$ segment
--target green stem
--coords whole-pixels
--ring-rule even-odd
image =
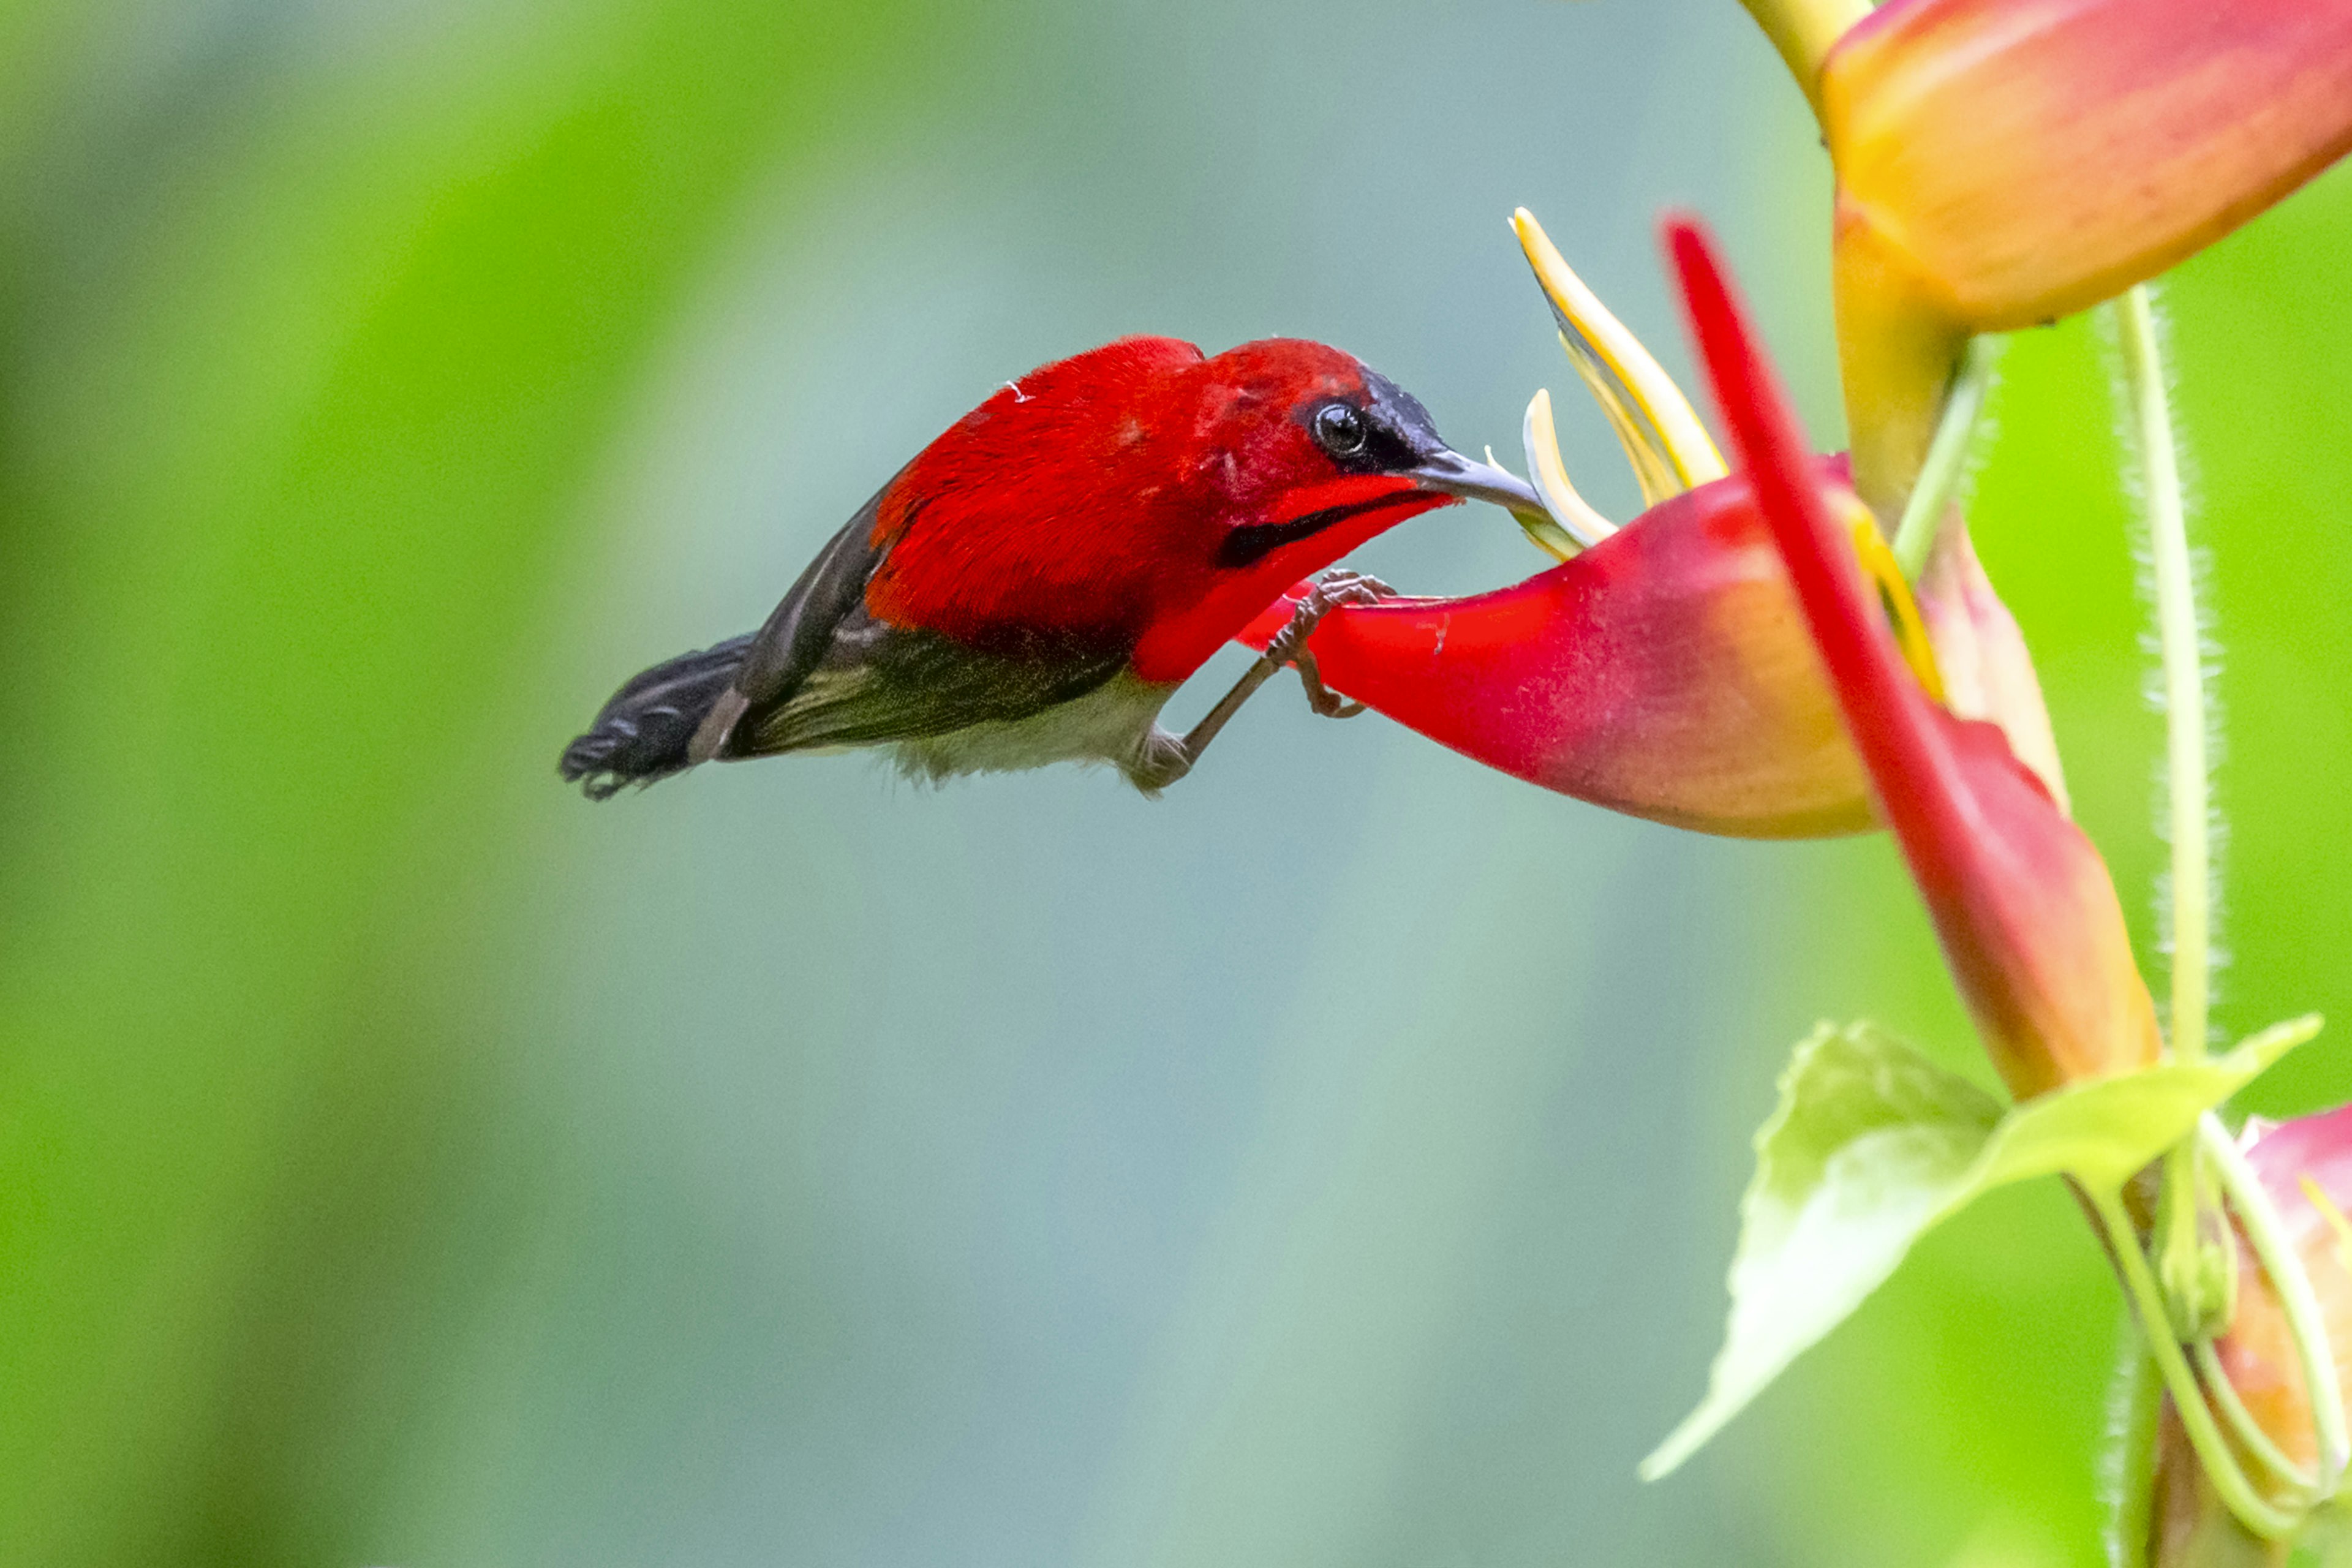
[[[2153,1489],[2162,1392],[2148,1352],[2135,1328],[2126,1325],[2120,1337],[2119,1362],[2109,1394],[2109,1431],[2113,1448],[2107,1460],[2113,1490],[2113,1510],[2105,1527],[2107,1559],[2113,1568],[2151,1568]]]
[[[2166,702],[2171,881],[2171,1044],[2178,1059],[2195,1062],[2206,1057],[2210,957],[2210,887],[2207,725],[2202,652],[2177,448],[2154,311],[2147,288],[2131,289],[2116,304],[2125,376],[2144,473]]]
[[[1948,506],[1961,483],[1992,380],[2001,342],[1996,337],[1979,336],[1971,340],[1954,378],[1922,468],[1907,500],[1891,547],[1906,580],[1916,583],[1926,565]]]
[[[2165,699],[2170,886],[2170,1042],[2175,1058],[2194,1063],[2206,1058],[2210,996],[2210,914],[2207,733],[2203,658],[2176,439],[2152,296],[2145,285],[2129,289],[2115,305],[2126,397],[2142,468]],[[2200,1231],[2196,1147],[2186,1142],[2166,1156],[2164,1176],[2173,1224],[2162,1241],[2168,1279],[2183,1285],[2207,1278],[2200,1260],[2209,1245]]]
[[[2299,1518],[2271,1504],[2255,1491],[2215,1423],[2205,1396],[2171,1331],[2161,1290],[2151,1272],[2132,1224],[2114,1193],[2102,1192],[2090,1194],[2114,1252],[2138,1322],[2188,1437],[2221,1500],[2248,1530],[2269,1540],[2284,1540],[2301,1524]]]
[[[2235,1440],[2282,1480],[2309,1496],[2316,1488],[2315,1475],[2284,1453],[2263,1428],[2236,1392],[2213,1347],[2210,1338],[2199,1340],[2191,1349],[2195,1369]]]
[[[2217,1117],[2209,1112],[2200,1120],[2196,1141],[2217,1176],[2252,1249],[2275,1289],[2298,1352],[2310,1405],[2319,1459],[2315,1490],[2323,1500],[2336,1494],[2352,1454],[2352,1437],[2347,1437],[2347,1412],[2322,1310],[2305,1268],[2268,1193]]]

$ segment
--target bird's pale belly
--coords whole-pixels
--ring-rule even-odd
[[[1108,763],[1130,775],[1153,759],[1155,746],[1176,744],[1157,724],[1158,716],[1178,686],[1145,681],[1124,670],[1090,692],[1018,721],[985,721],[943,734],[895,742],[890,749],[899,771],[911,777],[935,783],[961,773],[1020,771],[1066,761]]]

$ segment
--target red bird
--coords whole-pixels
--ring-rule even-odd
[[[1072,760],[1109,762],[1147,794],[1181,778],[1240,704],[1297,653],[1315,616],[1377,592],[1370,581],[1335,573],[1232,692],[1181,739],[1160,729],[1156,719],[1178,686],[1292,584],[1412,515],[1468,497],[1540,510],[1535,492],[1510,474],[1448,449],[1418,401],[1345,353],[1310,342],[1270,339],[1213,356],[1171,338],[1128,338],[1042,368],[992,395],[924,449],[857,512],[805,571],[759,631],[654,667],[627,682],[562,757],[562,773],[598,800],[703,763],[841,746],[889,746],[905,772],[931,778]],[[1319,711],[1341,710],[1304,663],[1300,672]]]

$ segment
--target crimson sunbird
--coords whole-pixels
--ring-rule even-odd
[[[919,777],[1027,768],[1064,760],[1108,762],[1148,795],[1183,776],[1239,706],[1283,666],[1296,662],[1318,712],[1346,712],[1301,657],[1306,630],[1330,605],[1377,596],[1372,580],[1333,573],[1234,689],[1181,738],[1156,721],[1175,689],[1290,585],[1410,516],[1467,498],[1540,513],[1542,502],[1523,480],[1447,447],[1420,402],[1344,352],[1298,339],[1254,342],[1213,357],[1176,339],[1137,336],[1093,349],[1010,382],[920,452],[851,519],[806,569],[759,630],[652,667],[625,683],[562,757],[562,773],[597,799],[711,762],[849,746],[889,747],[901,769]]]

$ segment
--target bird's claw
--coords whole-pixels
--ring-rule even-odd
[[[1319,716],[1336,719],[1352,718],[1367,710],[1365,704],[1342,698],[1322,682],[1315,658],[1311,651],[1301,649],[1293,661],[1311,710]]]
[[[1377,577],[1337,569],[1323,574],[1298,605],[1289,623],[1268,642],[1264,658],[1276,668],[1287,664],[1296,666],[1311,709],[1320,716],[1347,719],[1364,711],[1364,705],[1343,699],[1325,686],[1307,642],[1317,624],[1331,610],[1344,606],[1367,606],[1378,604],[1397,592]]]

